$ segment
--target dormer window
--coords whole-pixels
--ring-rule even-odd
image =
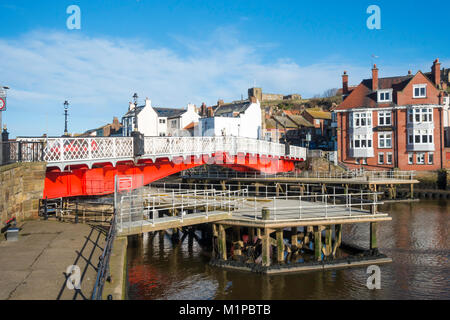
[[[391,102],[392,100],[392,89],[387,89],[389,90],[378,90],[378,103],[382,103]]]
[[[414,85],[413,88],[413,97],[416,98],[425,98],[426,96],[426,84],[421,84],[417,85]]]

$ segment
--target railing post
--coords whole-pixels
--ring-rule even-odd
[[[22,143],[23,142],[19,141],[18,146],[18,162],[21,162],[22,160]]]
[[[181,221],[183,224],[184,212],[183,214],[184,208],[184,204],[183,202],[184,198],[183,196],[185,195],[181,194],[181,212],[180,210],[181,216]]]
[[[276,198],[274,195],[273,201],[273,205],[274,217],[276,221]]]
[[[58,141],[60,145],[59,148],[60,146],[60,161],[64,161],[65,160],[64,157],[64,138],[60,138],[55,140],[56,141]]]
[[[302,215],[302,197],[300,194],[299,199],[299,219],[301,219]]]

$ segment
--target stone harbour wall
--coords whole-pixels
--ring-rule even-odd
[[[18,222],[26,220],[38,219],[39,201],[43,196],[46,168],[46,163],[42,162],[37,163],[18,163],[2,166],[0,166],[0,222],[3,223],[10,218],[15,216]]]

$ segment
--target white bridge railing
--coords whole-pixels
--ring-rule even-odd
[[[306,159],[306,148],[291,146],[286,154],[286,146],[282,144],[248,138],[227,136],[220,137],[144,137],[144,153],[140,158],[153,158],[198,155],[210,155],[219,152],[223,152],[233,155],[244,153],[273,156],[286,156],[291,158]],[[18,141],[43,142],[43,161],[48,163],[69,164],[91,162],[105,160],[113,160],[118,161],[128,159],[134,159],[135,151],[132,137],[94,137],[30,138],[17,138]]]

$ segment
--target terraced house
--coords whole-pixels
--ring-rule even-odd
[[[447,166],[447,152],[444,147],[444,121],[448,111],[445,102],[448,96],[447,89],[448,82],[441,71],[439,60],[435,59],[430,72],[426,73],[419,71],[414,75],[409,71],[407,75],[394,77],[378,78],[379,71],[375,64],[372,70],[372,78],[363,80],[357,87],[349,89],[348,76],[345,70],[342,77],[343,83],[343,101],[334,111],[337,130],[338,160],[349,168],[384,169],[398,168],[402,170],[434,170]]]

